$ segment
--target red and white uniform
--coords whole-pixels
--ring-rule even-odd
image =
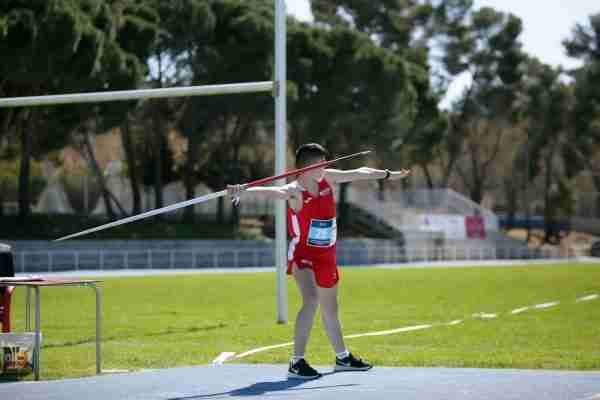
[[[291,239],[288,252],[288,264],[287,273],[291,275],[294,263],[298,268],[311,268],[314,273],[318,286],[327,288],[335,286],[339,279],[339,274],[336,262],[336,246],[337,234],[336,207],[333,189],[326,180],[322,179],[318,184],[319,196],[314,196],[306,190],[302,189],[302,209],[297,213],[288,206],[288,228]]]

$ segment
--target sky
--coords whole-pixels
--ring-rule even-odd
[[[561,65],[567,69],[577,67],[580,62],[567,57],[561,42],[570,36],[572,30],[576,23],[587,23],[590,15],[600,12],[600,1],[595,0],[474,0],[475,8],[489,6],[504,12],[509,12],[521,18],[523,22],[523,32],[520,38],[526,52],[539,58],[543,62],[555,66]],[[302,21],[312,21],[312,15],[310,9],[309,0],[286,0],[288,13],[292,14]],[[456,79],[450,88],[448,95],[440,105],[445,108],[463,89],[470,82],[470,78],[466,75]]]

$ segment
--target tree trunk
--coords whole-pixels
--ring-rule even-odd
[[[97,161],[91,142],[87,128],[84,128],[86,131],[82,133],[84,140],[85,151],[87,154],[87,158],[92,170],[96,176],[100,185],[102,196],[104,203],[106,211],[110,219],[115,219],[115,213],[113,209],[111,200],[104,175]]]
[[[506,179],[504,183],[504,188],[506,195],[507,203],[506,218],[506,228],[507,230],[511,229],[514,224],[515,219],[518,205],[517,196],[518,192],[511,179]]]
[[[453,171],[454,173],[454,167],[458,158],[457,156],[451,155],[451,159],[446,167],[443,175],[441,187],[444,188],[448,188],[450,179],[452,176]]]
[[[451,124],[451,137],[449,138],[448,145],[446,150],[449,156],[449,160],[444,170],[442,182],[442,187],[447,188],[455,166],[461,154],[464,140],[462,131],[465,129],[465,124],[467,120],[468,109],[468,105],[475,86],[475,83],[479,76],[479,70],[476,70],[473,74],[472,80],[473,82],[469,87],[465,95],[460,113],[456,118],[450,120]]]
[[[154,141],[154,183],[155,205],[158,208],[163,207],[163,190],[162,167],[163,162],[162,157],[163,136],[162,127],[159,115],[158,117],[158,108],[154,114],[154,133],[153,137]],[[157,217],[161,219],[161,216]]]
[[[127,115],[125,120],[121,126],[121,133],[122,143],[124,150],[130,182],[131,190],[133,198],[132,214],[136,215],[140,213],[142,208],[141,203],[141,195],[136,163],[136,158],[135,151],[131,137],[129,115]]]
[[[482,168],[482,164],[478,156],[480,149],[478,145],[474,146],[471,145],[466,147],[468,147],[470,151],[471,170],[472,184],[470,191],[470,196],[472,201],[478,204],[481,204],[483,196],[483,180],[481,168]]]
[[[483,199],[483,186],[481,182],[477,181],[475,181],[470,191],[470,196],[472,201],[478,204],[481,204]]]
[[[347,193],[348,191],[349,183],[345,182],[340,184],[339,207],[340,214],[339,219],[347,226],[350,222],[350,214],[348,211]]]
[[[195,167],[198,160],[200,141],[200,136],[197,132],[193,132],[189,139],[187,156],[185,168],[184,184],[186,195],[186,199],[191,199],[196,196],[195,189],[197,183]],[[184,221],[193,223],[195,220],[195,206],[190,207],[185,207],[183,217]]]
[[[218,198],[217,211],[217,223],[222,224],[224,223],[224,197],[220,197]]]
[[[598,175],[594,175],[593,178],[594,185],[596,189],[597,194],[596,198],[595,211],[595,216],[596,218],[600,218],[600,176]]]
[[[528,245],[531,238],[531,222],[530,201],[528,193],[530,184],[531,167],[530,146],[530,142],[529,133],[527,133],[526,142],[526,166],[525,171],[523,193],[525,209],[526,223],[526,241]]]
[[[31,214],[31,191],[30,184],[31,166],[33,130],[35,126],[35,120],[37,116],[37,112],[33,111],[29,115],[27,123],[23,122],[21,125],[21,158],[20,163],[18,200],[19,206],[19,219],[22,221],[26,220]]]
[[[426,178],[427,185],[429,189],[433,189],[434,187],[433,179],[431,173],[427,164],[420,164],[420,166],[424,173]]]
[[[531,233],[532,229],[531,218],[531,213],[529,201],[530,201],[527,192],[529,188],[525,187],[524,191],[525,203],[525,211],[526,233],[526,242],[529,244],[532,235]]]
[[[555,209],[555,205],[551,198],[552,177],[553,175],[552,157],[553,151],[547,159],[545,182],[544,199],[544,228],[545,232],[544,237],[544,243],[553,243],[553,239],[556,237],[555,232],[555,223],[554,218],[555,214],[554,209]]]
[[[380,180],[377,180],[378,191],[377,192],[378,199],[381,201],[385,201],[385,181],[382,179],[378,179]]]
[[[590,158],[586,157],[585,155],[580,152],[578,152],[581,158],[585,163],[587,168],[592,174],[592,181],[598,195],[596,198],[595,210],[594,215],[596,218],[600,218],[600,176],[595,171],[594,165]]]
[[[0,180],[0,217],[4,216],[4,194],[6,191],[5,187],[6,185],[4,180]]]

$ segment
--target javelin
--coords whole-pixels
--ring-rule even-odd
[[[213,193],[153,210],[140,214],[118,220],[63,237],[54,240],[55,242],[62,241],[99,231],[118,226],[149,217],[161,214],[221,197],[227,194],[227,189]],[[351,158],[368,154],[370,151],[361,152],[345,156],[329,161],[324,161],[302,168],[290,171],[282,174],[261,179],[242,185],[247,188],[263,185],[271,182],[291,176],[296,175],[315,169],[323,167]]]

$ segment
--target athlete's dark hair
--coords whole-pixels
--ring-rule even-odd
[[[323,158],[327,158],[328,154],[327,150],[319,144],[315,143],[308,143],[300,146],[296,151],[296,167],[303,167],[309,164],[317,159]]]

